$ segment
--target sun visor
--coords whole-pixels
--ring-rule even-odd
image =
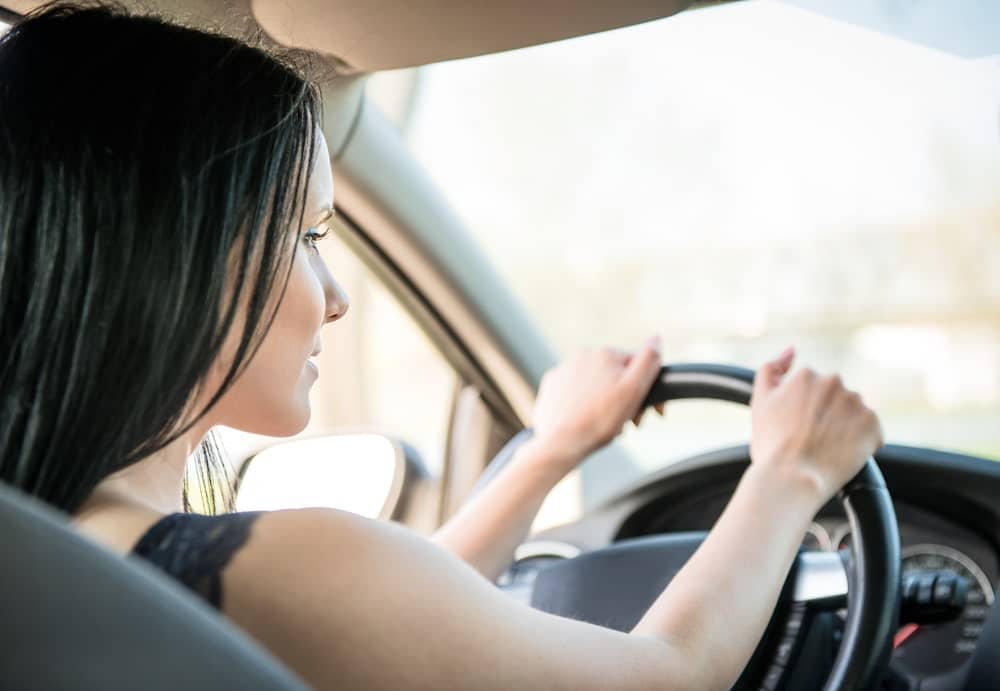
[[[713,5],[733,0],[629,0],[617,3],[606,0],[238,0],[223,3],[216,0],[119,0],[119,4],[137,11],[156,13],[189,25],[203,26],[240,36],[257,25],[276,42],[288,47],[315,51],[326,56],[337,73],[348,74],[409,67],[515,49],[628,26],[672,15],[692,5]],[[24,14],[44,3],[40,0],[0,0],[0,7]]]
[[[251,0],[252,11],[262,29],[279,43],[317,51],[337,59],[343,72],[365,72],[414,66],[514,49],[622,27],[672,15],[692,4],[691,0],[630,0],[624,3],[600,0],[418,0],[407,2],[395,0]]]

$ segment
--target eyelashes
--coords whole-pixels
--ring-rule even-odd
[[[326,238],[330,232],[329,224],[323,223],[318,225],[307,228],[303,236],[303,238],[309,247],[314,251],[318,251],[317,243]]]

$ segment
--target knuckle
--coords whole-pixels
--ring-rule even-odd
[[[864,410],[865,419],[871,424],[878,429],[879,432],[881,432],[881,422],[877,414],[872,409],[865,407]]]
[[[793,381],[799,384],[811,384],[816,378],[816,372],[810,368],[805,367],[798,370],[793,377]]]
[[[860,421],[863,428],[869,431],[877,436],[881,437],[881,423],[876,413],[870,409],[865,407],[860,414]]]

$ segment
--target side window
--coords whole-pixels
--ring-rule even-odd
[[[320,374],[311,391],[312,416],[308,427],[293,440],[268,438],[227,429],[217,429],[230,460],[236,466],[268,447],[266,480],[253,482],[253,499],[248,491],[237,497],[237,510],[323,505],[352,511],[373,517],[379,516],[392,474],[386,472],[384,446],[371,443],[372,433],[401,441],[416,450],[432,478],[442,475],[451,408],[457,385],[457,374],[395,298],[336,234],[332,234],[318,246],[331,272],[351,300],[346,316],[322,328],[323,353],[317,358]],[[335,443],[303,445],[287,442],[336,434]]]

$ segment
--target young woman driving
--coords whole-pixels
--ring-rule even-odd
[[[85,534],[119,552],[143,555],[203,596],[318,689],[725,689],[738,676],[764,629],[811,517],[882,443],[878,418],[837,379],[802,369],[790,374],[791,350],[760,367],[752,400],[752,463],[711,535],[629,635],[549,615],[514,602],[492,585],[526,532],[544,496],[560,478],[634,419],[662,361],[655,342],[629,354],[603,348],[577,354],[544,375],[534,411],[535,436],[497,478],[429,541],[399,527],[328,509],[208,516],[181,513],[185,463],[215,424],[271,435],[293,435],[306,425],[322,326],[344,317],[349,302],[315,249],[335,198],[329,152],[321,133],[317,90],[288,62],[236,41],[105,8],[54,7],[28,17],[0,41],[0,445],[0,479],[63,509]]]

